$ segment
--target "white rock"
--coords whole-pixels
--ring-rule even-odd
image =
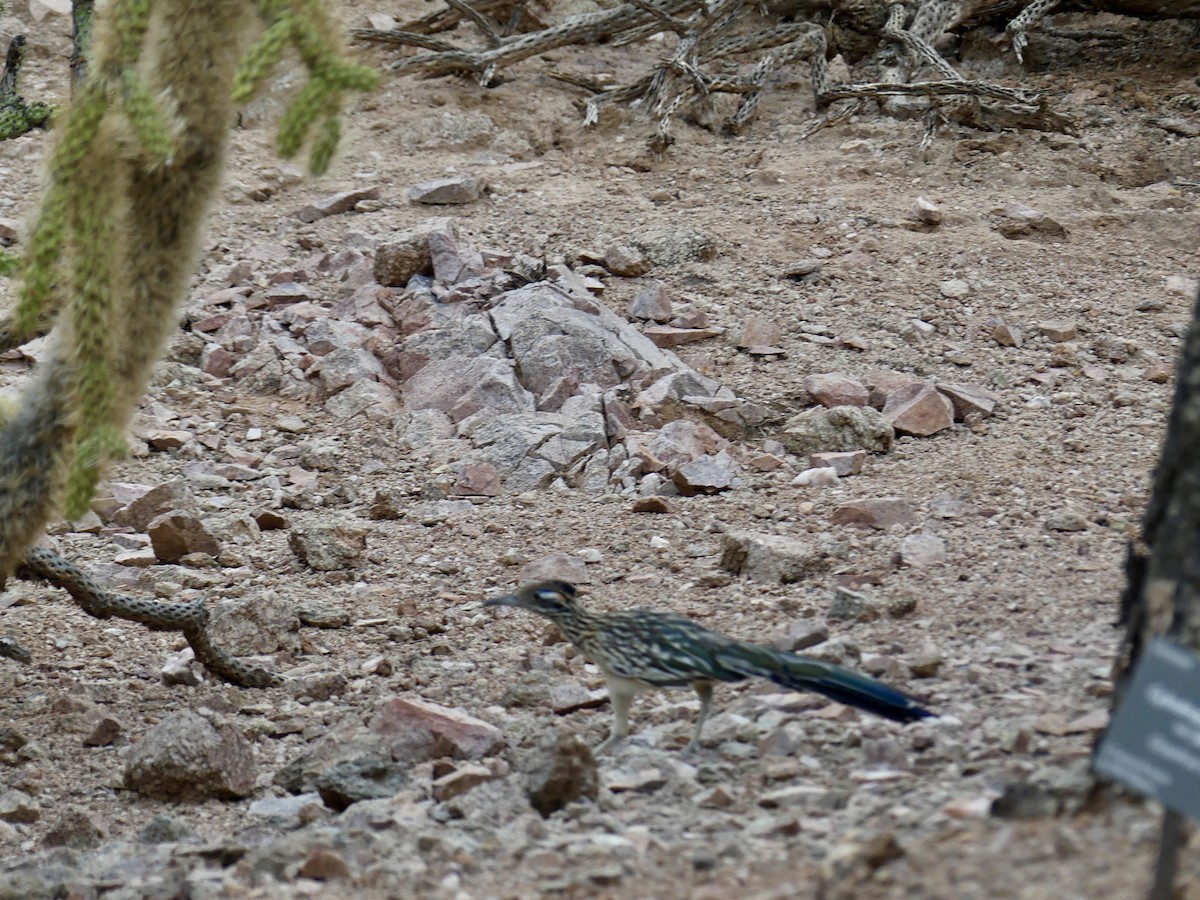
[[[970,293],[970,286],[965,280],[959,279],[951,279],[941,283],[939,287],[939,291],[943,297],[950,299],[965,299]]]
[[[825,486],[837,484],[840,478],[833,467],[823,466],[825,467],[810,468],[798,474],[792,481],[792,485],[811,486]]]
[[[943,219],[943,213],[940,207],[936,204],[923,197],[918,197],[914,203],[911,212],[912,217],[923,224],[934,226],[939,225]]]
[[[393,17],[384,13],[367,14],[367,20],[371,28],[383,31],[388,31],[396,29],[397,23]]]
[[[30,0],[29,5],[30,14],[35,22],[40,23],[49,16],[53,15],[70,16],[72,7],[71,0]]]
[[[903,564],[918,568],[937,564],[945,561],[946,555],[945,542],[938,536],[927,534],[912,534],[902,540],[900,550],[900,559]]]
[[[166,685],[181,685],[196,686],[203,680],[197,669],[193,652],[190,647],[169,656],[160,670],[160,676]]]
[[[1192,300],[1196,295],[1199,282],[1196,278],[1178,275],[1173,275],[1165,278],[1165,288],[1167,292],[1179,295]]]

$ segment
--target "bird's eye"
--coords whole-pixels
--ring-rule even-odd
[[[537,599],[545,603],[552,603],[558,601],[558,593],[552,590],[544,589],[542,590],[538,590],[535,595]]]

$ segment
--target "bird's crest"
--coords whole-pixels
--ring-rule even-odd
[[[522,586],[540,600],[544,601],[553,602],[563,598],[570,600],[575,600],[577,596],[577,590],[574,585],[564,581],[554,580],[556,581],[538,582]]]

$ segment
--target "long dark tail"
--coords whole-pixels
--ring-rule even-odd
[[[739,674],[766,678],[787,689],[814,691],[841,703],[899,722],[909,722],[936,715],[922,707],[915,699],[870,677],[836,665],[796,654],[747,643],[738,643],[723,649],[717,657],[721,665]]]

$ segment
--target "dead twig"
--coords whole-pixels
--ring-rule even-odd
[[[489,84],[499,69],[563,46],[603,41],[621,45],[667,31],[675,41],[647,74],[628,84],[614,86],[562,71],[549,72],[552,78],[589,92],[584,105],[584,126],[594,125],[604,104],[627,101],[646,110],[656,126],[648,145],[657,153],[671,145],[673,121],[687,105],[709,105],[715,93],[739,94],[737,109],[724,123],[728,132],[740,132],[753,117],[771,80],[786,66],[807,61],[818,109],[838,102],[838,108],[820,116],[808,133],[843,119],[866,100],[905,96],[928,98],[933,108],[926,111],[922,142],[926,146],[946,120],[981,128],[1018,127],[1074,132],[1072,122],[1051,110],[1049,101],[1042,95],[964,78],[933,47],[935,36],[961,22],[1015,9],[1020,13],[1013,21],[1019,32],[1039,20],[1056,0],[965,0],[957,4],[923,0],[910,8],[894,0],[835,0],[835,7],[844,19],[902,47],[903,61],[880,82],[833,86],[826,67],[827,31],[815,21],[800,21],[763,28],[746,28],[761,9],[745,0],[631,0],[610,10],[570,17],[560,24],[518,36],[500,37],[483,13],[501,8],[494,0],[447,0],[460,21],[471,20],[483,31],[488,47],[466,48],[417,37],[415,24],[402,32],[355,32],[361,38],[422,47],[432,52],[399,58],[387,66],[394,72],[429,76],[472,72],[483,85]],[[730,74],[730,65],[738,55],[754,58],[753,69]],[[932,66],[938,79],[913,82],[912,69]]]

